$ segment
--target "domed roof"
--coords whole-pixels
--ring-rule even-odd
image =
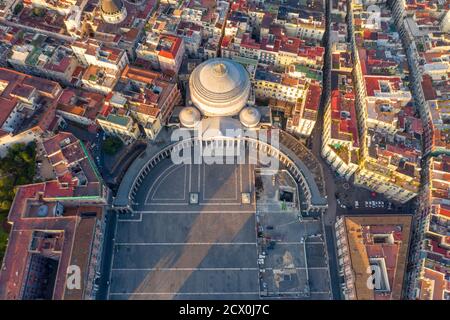
[[[242,109],[239,115],[240,122],[245,126],[251,128],[251,127],[255,127],[260,121],[261,117],[260,113],[256,108],[252,107],[244,107],[246,108]]]
[[[121,0],[101,0],[101,9],[103,13],[112,15],[117,13],[120,12],[123,6],[123,4]]]
[[[185,107],[180,111],[179,115],[179,119],[182,125],[189,128],[195,127],[196,124],[198,124],[201,118],[200,112],[195,108],[193,107]]]
[[[192,102],[197,106],[204,115],[209,116],[225,116],[237,114],[244,106],[250,93],[250,80],[247,72],[242,65],[229,59],[217,58],[205,61],[194,69],[190,77],[189,85]]]

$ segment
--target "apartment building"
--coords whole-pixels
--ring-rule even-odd
[[[60,95],[62,91],[61,86],[56,82],[24,74],[10,69],[0,68],[0,98],[1,102],[0,127],[0,155],[5,154],[8,148],[15,143],[26,143],[40,139],[41,135],[51,124],[55,118],[56,100]]]
[[[181,93],[176,82],[170,79],[163,74],[156,72],[128,66],[123,72],[119,83],[115,89],[114,94],[123,98],[126,100],[126,108],[131,116],[142,128],[148,139],[155,139],[160,130],[167,122],[173,111],[173,108],[181,103]]]
[[[417,229],[415,233],[415,237],[412,244],[415,249],[410,259],[409,286],[407,292],[408,298],[422,300],[450,300],[450,295],[448,274],[450,273],[450,245],[447,235],[447,231],[450,224],[450,156],[444,154],[430,158],[427,162],[425,168],[425,182],[420,197],[420,204],[418,212],[416,213]]]
[[[321,152],[323,157],[335,172],[349,180],[359,167],[360,157],[360,144],[358,132],[355,99],[355,92],[352,74],[353,64],[351,56],[349,52],[349,44],[344,43],[334,43],[331,49],[331,79],[330,98],[325,106],[322,136],[322,148]]]
[[[377,215],[355,216],[338,216],[335,226],[339,273],[343,280],[341,284],[342,295],[345,300],[399,300],[403,298],[404,283],[406,267],[409,249],[412,215]]]
[[[66,88],[62,93],[57,102],[56,114],[67,120],[89,127],[90,126],[95,126],[96,122],[95,120],[97,116],[101,111],[103,107],[105,98],[102,94],[91,92]]]
[[[129,62],[127,54],[124,50],[112,47],[95,40],[90,39],[85,42],[77,41],[70,45],[73,52],[79,60],[83,65],[87,66],[91,65],[106,69],[110,69],[116,71],[122,71]]]
[[[274,98],[280,100],[292,102],[295,102],[304,95],[306,87],[306,82],[283,73],[277,73],[272,71],[268,71],[261,68],[256,70],[254,84],[254,91],[257,98],[264,99]]]
[[[79,64],[71,49],[62,42],[38,33],[24,32],[21,38],[18,38],[10,50],[10,55],[7,61],[15,70],[26,73],[46,78],[60,82],[67,85],[71,84],[73,75]]]
[[[150,62],[152,67],[153,68],[172,75],[176,75],[180,68],[185,52],[185,48],[184,39],[177,36],[165,35],[149,32],[144,42],[140,43],[136,51],[138,58]]]
[[[361,146],[360,150],[361,158],[359,169],[355,172],[354,179],[355,184],[378,192],[398,202],[404,203],[417,196],[419,192],[422,151],[422,138],[424,134],[424,127],[414,109],[414,103],[413,96],[407,84],[407,80],[410,75],[407,57],[400,40],[400,35],[397,31],[394,17],[389,7],[383,3],[379,3],[381,12],[379,18],[376,22],[368,20],[367,9],[372,3],[368,2],[356,5],[349,4],[349,29],[352,33],[351,42],[354,65],[353,74],[355,82],[355,100],[358,130]]]
[[[81,81],[80,86],[90,91],[107,94],[113,90],[122,71],[129,62],[127,54],[124,50],[102,44],[95,40],[89,40],[85,42],[76,41],[71,46],[72,50],[79,60],[85,67],[84,71],[81,77]]]
[[[140,132],[138,127],[131,117],[127,115],[123,112],[125,110],[114,110],[105,115],[99,115],[96,120],[98,124],[105,132],[108,135],[119,137],[125,144],[128,144],[135,140],[140,136]],[[115,96],[112,96],[110,101],[114,101]]]
[[[42,141],[42,150],[53,168],[54,180],[22,186],[18,187],[8,218],[12,228],[0,275],[0,296],[4,299],[95,299],[98,288],[97,280],[100,275],[103,237],[105,225],[104,208],[108,198],[108,190],[104,185],[87,151],[81,142],[69,133],[62,132]],[[74,272],[78,272],[81,278],[80,287],[67,287],[67,279],[71,274],[69,266],[75,267]]]
[[[322,88],[319,84],[315,83],[309,83],[306,89],[306,92],[303,98],[297,101],[295,107],[287,121],[286,130],[302,137],[309,137],[313,130],[317,120],[319,107],[322,93]]]

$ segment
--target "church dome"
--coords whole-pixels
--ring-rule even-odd
[[[201,117],[200,113],[196,108],[192,107],[185,107],[180,111],[179,118],[180,122],[184,127],[191,128],[195,127],[200,121]]]
[[[127,14],[126,9],[122,1],[120,0],[101,0],[100,5],[101,13],[103,18],[105,22],[113,24],[119,23],[123,21],[126,17]]]
[[[246,127],[251,128],[256,126],[259,124],[261,117],[260,113],[256,108],[252,107],[246,107],[241,110],[241,111],[239,115],[240,122]]]
[[[190,77],[189,83],[191,99],[194,105],[206,116],[229,116],[237,114],[245,105],[248,99],[250,92],[250,80],[247,72],[242,65],[229,59],[217,58],[205,61],[195,68]]]

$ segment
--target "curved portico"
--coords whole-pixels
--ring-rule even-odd
[[[155,148],[151,145],[132,165],[123,179],[113,203],[113,208],[120,212],[130,212],[135,202],[135,196],[142,183],[151,170],[157,166],[159,162],[170,157],[172,152],[176,152],[184,148],[192,147],[195,145],[204,147],[214,144],[218,145],[243,144],[247,147],[251,146],[258,150],[261,150],[269,156],[276,157],[292,175],[304,197],[307,212],[324,212],[327,207],[327,201],[323,184],[323,175],[312,172],[308,166],[296,153],[291,150],[291,146],[286,146],[282,141],[287,141],[291,142],[297,140],[282,130],[280,136],[280,145],[276,147],[257,139],[250,137],[217,137],[210,140],[204,140],[198,137],[194,137],[175,143],[168,141],[163,147]],[[307,154],[307,150],[305,147],[305,156],[310,159],[314,157],[312,154]]]

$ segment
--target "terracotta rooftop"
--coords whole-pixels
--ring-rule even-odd
[[[27,280],[30,261],[33,255],[38,255],[45,256],[45,253],[40,249],[31,252],[30,249],[33,237],[36,231],[45,233],[58,232],[63,235],[61,245],[54,249],[58,250],[53,253],[58,262],[58,270],[52,292],[52,299],[59,300],[65,298],[64,294],[66,289],[66,271],[71,261],[84,262],[79,259],[81,247],[86,260],[89,252],[85,249],[91,246],[92,240],[93,228],[85,228],[85,226],[90,225],[95,222],[97,217],[101,218],[102,212],[102,208],[81,205],[76,208],[77,214],[70,214],[70,209],[66,208],[62,216],[42,218],[38,217],[32,218],[24,218],[19,215],[11,216],[9,220],[12,225],[12,230],[10,234],[7,250],[5,255],[3,268],[0,274],[0,299],[21,299]],[[97,212],[97,215],[92,217],[81,217],[82,212]],[[80,267],[85,278],[87,264],[81,262]],[[80,294],[76,296],[80,299]]]
[[[381,91],[381,81],[386,82],[390,85],[390,87],[394,92],[400,90],[400,86],[402,82],[400,78],[398,77],[394,77],[374,76],[365,76],[364,79],[366,87],[367,95],[370,96],[374,96],[376,91],[377,92]]]
[[[57,104],[58,104],[57,109],[62,111],[86,118],[93,121],[103,106],[104,96],[98,93],[93,92],[70,89],[65,89],[59,98]]]
[[[448,289],[446,284],[447,282],[445,278],[445,274],[428,268],[423,268],[423,275],[420,277],[419,282],[420,293],[419,300],[444,300],[444,292]]]
[[[180,37],[165,35],[160,37],[158,46],[157,50],[159,50],[159,55],[163,57],[171,59],[175,59],[181,46],[183,40]]]
[[[1,97],[0,98],[0,127],[2,126],[16,106],[18,102],[19,101],[15,98],[9,99]]]
[[[357,300],[388,299],[397,300],[401,299],[409,247],[412,217],[409,215],[367,215],[363,216],[346,216],[345,221],[351,264],[355,278],[354,284]],[[386,295],[367,288],[367,272],[370,258],[380,258],[384,259],[390,290]],[[382,242],[377,240],[378,237],[384,237],[384,235],[392,236],[393,242]]]
[[[345,141],[351,141],[354,147],[358,147],[359,143],[357,127],[357,121],[355,105],[355,97],[353,93],[344,93],[337,90],[333,90],[331,97],[331,119],[339,124],[336,129],[331,132],[332,136],[336,139],[341,139]]]
[[[308,91],[306,95],[305,104],[305,109],[311,110],[318,111],[319,106],[321,97],[322,89],[323,88],[319,85],[315,84],[310,84],[308,88]]]
[[[52,98],[56,98],[59,93],[60,85],[56,82],[42,78],[32,76],[9,69],[5,68],[0,68],[0,82],[3,82],[7,84],[6,88],[5,88],[0,96],[7,97],[15,92],[21,94],[27,94],[21,91],[26,90],[30,90],[34,88],[41,94]],[[21,90],[19,92],[13,90]]]

